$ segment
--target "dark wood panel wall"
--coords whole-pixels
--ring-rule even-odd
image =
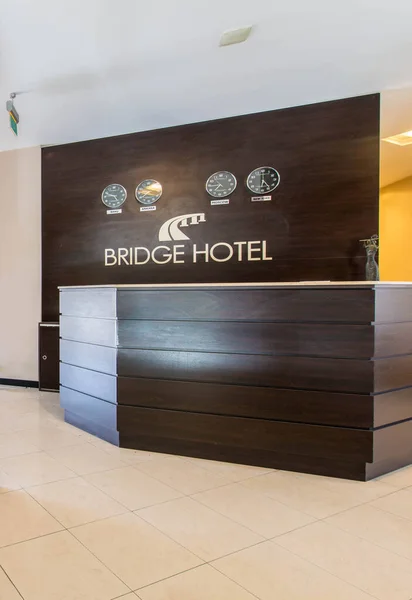
[[[84,285],[118,283],[219,282],[318,280],[363,280],[364,258],[359,239],[378,231],[379,154],[379,94],[158,130],[47,148],[42,150],[43,321],[55,321],[58,317],[58,285]],[[180,249],[183,262],[159,264],[151,260],[141,265],[104,266],[105,249],[145,247],[150,250],[159,245],[158,231],[164,222],[177,215],[204,213],[204,221],[185,230],[190,238]],[[223,262],[205,261],[201,254],[195,264],[192,259],[194,243],[198,249],[221,242],[232,245],[236,241],[266,241],[266,261],[255,245],[248,261],[245,253],[240,261],[236,248],[232,259]],[[279,170],[281,181],[269,202],[252,202],[244,181],[251,170],[268,164]],[[230,170],[237,176],[238,185],[227,206],[211,206],[205,187],[206,177],[219,170]],[[135,186],[144,178],[155,178],[163,184],[163,194],[154,211],[142,212],[134,197]],[[109,183],[120,183],[127,189],[128,197],[121,214],[108,215],[101,201],[101,191]],[[217,254],[221,259],[227,250],[222,246]]]

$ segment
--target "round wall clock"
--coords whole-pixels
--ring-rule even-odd
[[[153,204],[159,200],[162,194],[162,188],[161,184],[157,181],[153,179],[146,179],[140,182],[136,188],[135,193],[136,200],[142,204],[147,205]]]
[[[209,194],[214,197],[217,198],[228,196],[230,194],[235,190],[237,183],[236,177],[231,173],[227,171],[220,171],[211,175],[208,179],[206,183],[206,189]]]
[[[264,166],[265,167],[260,167],[252,171],[247,178],[247,186],[252,193],[265,194],[272,192],[280,183],[280,176],[276,168]]]
[[[122,185],[118,184],[109,184],[103,191],[101,195],[102,202],[109,208],[118,208],[123,205],[126,200],[127,196],[127,191]]]

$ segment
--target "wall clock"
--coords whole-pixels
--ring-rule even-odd
[[[252,171],[247,178],[247,186],[251,192],[259,194],[264,194],[272,192],[280,183],[280,176],[277,170],[272,167],[263,166]]]
[[[162,188],[161,184],[157,181],[153,179],[146,179],[140,182],[136,188],[135,193],[136,200],[142,204],[147,205],[153,204],[159,200],[162,194]]]
[[[103,191],[101,195],[102,202],[109,208],[118,208],[123,205],[126,200],[127,196],[127,191],[122,185],[118,184],[109,184]]]
[[[206,183],[206,189],[209,194],[210,195],[216,198],[225,197],[232,193],[235,189],[237,185],[237,181],[235,176],[231,173],[227,171],[220,171],[211,175],[208,179]]]

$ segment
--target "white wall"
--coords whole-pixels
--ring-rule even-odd
[[[0,153],[0,378],[5,378],[38,380],[38,358],[37,354],[38,332],[38,325],[41,315],[41,149],[36,147]]]

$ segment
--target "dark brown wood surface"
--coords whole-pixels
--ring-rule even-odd
[[[210,384],[204,383],[124,377],[118,377],[117,395],[119,404],[133,406],[215,414],[285,421],[344,426],[356,428],[369,428],[374,426],[374,397],[367,395],[324,392],[315,392],[304,390],[281,389],[268,387]],[[389,422],[395,421],[382,396],[381,421],[390,418]],[[408,402],[405,398],[402,403],[403,411],[398,413],[403,415],[408,410],[412,415],[412,387]]]
[[[292,303],[297,310],[297,319],[287,308],[287,296],[272,289],[237,290],[232,319],[228,317],[233,296],[226,290],[196,290],[198,307],[192,297],[182,298],[182,313],[173,301],[175,290],[159,290],[151,306],[149,290],[123,290],[114,297],[111,290],[93,290],[83,305],[79,294],[70,290],[61,291],[69,299],[61,304],[72,316],[62,315],[61,366],[61,388],[66,421],[114,443],[127,447],[239,462],[365,480],[412,462],[412,370],[411,321],[399,322],[390,306],[390,296],[381,297],[379,311],[375,306],[376,292],[367,288],[352,290],[342,287],[342,300],[338,300],[334,288],[305,288],[305,297],[313,311],[305,310],[301,294]],[[402,316],[407,316],[408,288],[403,301],[401,288],[394,295]],[[354,306],[352,321],[343,297],[351,298]],[[322,296],[326,315],[336,315],[336,320],[321,319]],[[260,294],[259,308],[251,299],[250,291]],[[136,297],[136,306],[132,307],[131,296]],[[369,319],[379,313],[379,322]],[[215,309],[216,321],[209,319]]]
[[[145,377],[153,379],[171,379],[212,383],[232,384],[326,391],[336,391],[354,393],[372,393],[374,389],[374,370],[373,361],[361,360],[277,356],[256,355],[150,350],[118,349],[118,375],[128,377]],[[391,376],[382,375],[379,381],[382,391],[389,388],[385,387]],[[382,362],[383,370],[386,374],[385,367]]]
[[[118,347],[123,348],[132,348],[170,350],[175,351],[218,352],[232,354],[258,354],[331,357],[344,358],[369,358],[373,356],[374,338],[374,331],[371,325],[294,323],[219,322],[163,321],[118,320]]]
[[[169,439],[172,448],[174,440],[191,441],[195,446],[196,442],[273,451],[288,454],[337,457],[368,462],[373,461],[373,432],[368,430],[289,423],[270,420],[251,419],[174,411],[157,410],[118,405],[118,430],[126,436],[148,434]]]
[[[58,313],[57,286],[119,283],[330,280],[358,280],[364,278],[364,252],[358,240],[378,231],[379,163],[379,94],[176,127],[42,149],[42,288],[43,320],[56,320]],[[190,228],[190,240],[185,246],[185,264],[174,264],[104,267],[104,248],[145,246],[151,249],[159,244],[158,233],[160,225],[172,217],[199,212],[205,213],[205,222]],[[266,239],[269,261],[189,262],[194,245]],[[280,172],[281,181],[270,202],[252,202],[244,182],[251,170],[263,165],[272,165]],[[233,171],[239,184],[226,206],[212,206],[204,185],[208,176],[219,170]],[[133,194],[137,184],[148,176],[162,182],[163,194],[154,212],[141,212]],[[107,215],[100,198],[103,188],[114,181],[127,189],[128,197],[121,214]]]
[[[39,328],[38,332],[39,338],[39,355],[38,359],[39,369],[39,389],[47,391],[58,391],[59,387],[59,326],[47,326],[50,324],[39,324]]]
[[[374,291],[370,289],[341,289],[307,289],[297,288],[281,289],[248,289],[238,290],[206,289],[162,290],[161,295],[155,290],[139,290],[138,294],[132,290],[118,290],[117,299],[117,313],[119,319],[138,319],[151,320],[160,318],[164,320],[249,321],[291,321],[370,323],[374,320],[373,299]]]

